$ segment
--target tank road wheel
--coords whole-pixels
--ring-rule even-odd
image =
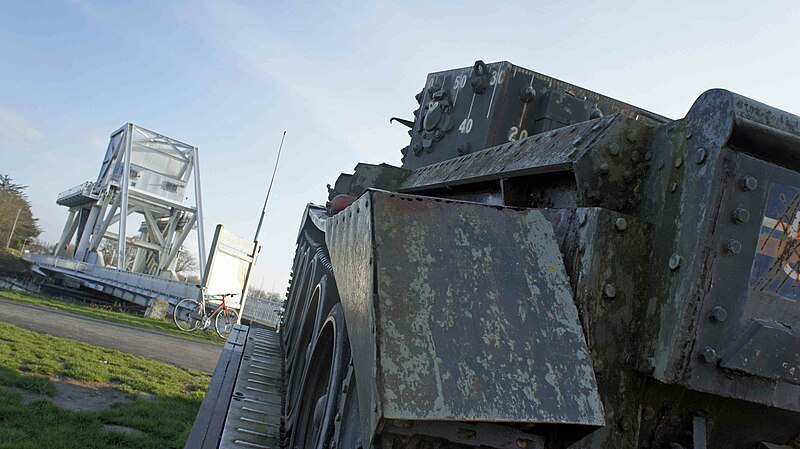
[[[330,448],[339,429],[341,421],[337,421],[337,415],[341,416],[342,396],[342,386],[351,363],[350,346],[331,263],[324,242],[324,235],[314,228],[301,232],[292,273],[292,282],[288,296],[287,312],[282,331],[282,337],[285,344],[283,408],[285,417],[283,446],[290,449],[313,448]],[[344,434],[358,434],[360,423],[357,419],[344,422],[355,423],[354,432]]]
[[[291,372],[287,384],[287,404],[292,405],[297,401],[301,379],[300,375],[304,372],[314,340],[332,308],[339,302],[335,284],[330,275],[324,274],[312,291],[302,318],[299,322],[300,328],[296,341],[297,348],[293,352],[291,360],[287,360],[287,371]]]
[[[350,358],[349,344],[341,305],[333,306],[315,340],[308,363],[303,376],[303,391],[296,406],[296,420],[288,448],[296,449],[321,449],[330,447],[330,442],[334,434],[336,418],[339,407],[339,397],[342,383],[346,374]]]
[[[288,404],[292,404],[296,395],[296,389],[298,380],[297,376],[302,374],[308,351],[315,335],[314,329],[316,323],[319,299],[319,291],[318,286],[323,274],[315,257],[311,263],[308,272],[308,279],[304,280],[307,285],[302,288],[304,294],[298,298],[303,305],[298,305],[298,309],[295,315],[291,337],[287,346],[286,361],[286,368],[291,377],[287,379],[287,394]]]

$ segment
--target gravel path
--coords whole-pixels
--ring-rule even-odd
[[[184,367],[206,372],[213,372],[221,352],[222,346],[158,332],[105,321],[97,319],[22,303],[0,299],[0,320],[33,331],[76,340],[107,348],[115,349]]]

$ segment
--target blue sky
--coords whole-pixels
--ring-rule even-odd
[[[254,231],[282,131],[288,134],[262,237],[263,249],[253,284],[282,291],[288,279],[297,229],[305,203],[325,201],[325,185],[360,162],[400,164],[400,151],[409,138],[402,127],[387,123],[390,116],[409,117],[428,72],[471,65],[474,60],[506,60],[674,118],[682,117],[699,94],[712,87],[723,87],[799,115],[800,4],[796,2],[475,2],[325,2],[279,1],[93,2],[80,0],[3,2],[0,26],[0,173],[9,173],[18,182],[30,185],[29,196],[45,231],[43,239],[56,241],[67,212],[54,203],[57,193],[97,175],[109,134],[128,121],[200,147],[207,236],[217,222],[248,238]]]

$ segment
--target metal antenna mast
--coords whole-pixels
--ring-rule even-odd
[[[271,191],[276,174],[284,141],[286,133],[284,130],[281,140],[272,176],[269,184],[268,189],[257,228],[255,234],[254,241],[257,242],[259,237],[265,215],[266,210],[268,201]]]
[[[269,198],[276,174],[285,137],[287,131],[284,131],[280,143],[271,179],[269,184],[268,189],[255,234],[254,239],[253,253],[251,259],[251,263],[248,269],[241,295],[239,321],[241,321],[241,316],[244,311],[245,304],[247,299],[247,295],[249,287],[250,278],[254,264],[255,265],[260,248],[258,241],[260,233],[263,223]]]

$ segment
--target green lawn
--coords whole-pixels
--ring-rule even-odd
[[[21,302],[68,312],[78,314],[108,321],[177,335],[204,341],[208,341],[222,345],[225,341],[212,331],[208,332],[198,331],[187,333],[178,329],[172,320],[157,320],[123,312],[117,312],[97,307],[69,302],[45,296],[24,292],[15,291],[7,289],[0,289],[0,298]]]
[[[110,349],[103,348],[67,339],[36,333],[0,322],[0,385],[20,388],[41,394],[53,396],[57,390],[50,378],[61,377],[101,383],[131,394],[131,401],[100,410],[87,412],[74,412],[61,409],[46,399],[37,400],[24,405],[20,393],[0,386],[0,448],[58,448],[71,449],[120,447],[135,448],[182,448],[210,381],[210,375]],[[139,430],[141,434],[132,435],[103,429],[103,424],[115,424]],[[149,393],[153,398],[145,398],[137,393]]]

